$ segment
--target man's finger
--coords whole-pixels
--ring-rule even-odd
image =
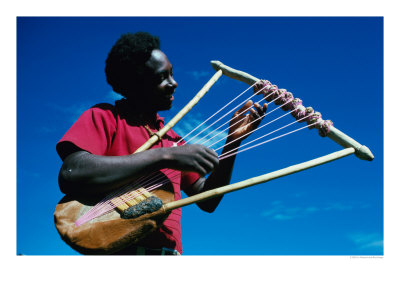
[[[208,172],[205,170],[201,164],[196,162],[195,164],[195,168],[194,172],[196,172],[202,176],[204,177]]]
[[[253,105],[253,101],[251,100],[250,100],[244,104],[235,114],[237,115],[242,113],[247,110]]]
[[[257,103],[254,105],[257,110],[258,114],[261,116],[263,116],[265,112],[264,107],[266,104],[265,104],[262,106]]]
[[[261,113],[257,112],[252,108],[250,111],[251,113],[251,117],[254,121],[255,120],[261,117],[263,115],[262,111]]]
[[[268,105],[266,102],[263,106],[263,112],[265,113],[267,111]]]
[[[218,155],[216,151],[210,148],[206,147],[205,146],[205,150],[212,155],[218,158]]]
[[[211,161],[215,168],[216,167],[219,165],[219,159],[218,155],[214,150],[210,149],[207,148],[208,155],[207,158],[210,162]]]

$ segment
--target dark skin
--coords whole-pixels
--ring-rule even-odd
[[[122,156],[98,156],[78,148],[64,160],[59,176],[59,184],[62,192],[68,194],[85,194],[90,195],[107,193],[140,177],[161,169],[167,168],[182,171],[197,172],[202,177],[186,191],[189,196],[229,184],[236,154],[219,162],[218,156],[216,152],[202,145],[186,145],[176,147],[151,149],[139,153]],[[134,99],[140,99],[140,103],[128,97],[127,101],[146,115],[149,121],[155,120],[155,116],[158,111],[171,109],[173,99],[173,94],[177,86],[177,82],[173,79],[172,66],[165,54],[159,50],[153,50],[151,57],[146,63],[149,76],[148,84],[142,90],[136,92],[141,96]],[[226,144],[232,141],[229,145],[225,145],[222,154],[238,147],[246,134],[257,127],[261,119],[251,124],[251,122],[266,112],[267,105],[261,106],[248,101],[242,108],[235,113],[234,117],[249,109],[249,113],[236,118],[232,118],[231,124],[238,123],[230,128]],[[213,212],[221,201],[222,196],[196,204],[203,210],[207,212]],[[203,177],[212,171],[207,180]]]

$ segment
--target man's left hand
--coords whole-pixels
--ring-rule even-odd
[[[228,141],[234,141],[237,143],[239,143],[251,134],[250,133],[256,129],[262,120],[267,110],[267,102],[262,107],[256,102],[253,107],[253,103],[250,99],[242,108],[235,112],[230,122],[230,127],[228,137]],[[245,113],[251,111],[247,114]]]

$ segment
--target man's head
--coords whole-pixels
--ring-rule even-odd
[[[145,101],[147,106],[150,106],[157,110],[162,110],[169,109],[172,104],[173,97],[172,95],[177,85],[172,76],[172,67],[167,57],[160,49],[160,42],[159,38],[145,32],[140,32],[133,34],[129,33],[121,36],[121,37],[112,48],[108,56],[105,69],[107,81],[112,87],[114,91],[131,100]]]

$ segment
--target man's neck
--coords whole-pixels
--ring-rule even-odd
[[[153,109],[147,105],[142,105],[137,101],[133,101],[125,98],[124,102],[127,112],[130,115],[134,118],[139,121],[139,120],[152,126],[152,127],[156,127],[157,123],[157,111]]]

